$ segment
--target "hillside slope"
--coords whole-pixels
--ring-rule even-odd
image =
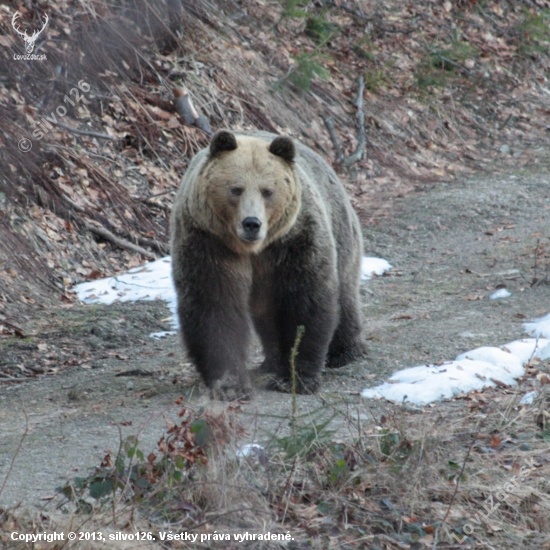
[[[548,141],[549,1],[466,1],[456,2],[425,0],[419,2],[256,0],[221,2],[206,0],[195,2],[130,0],[116,5],[104,1],[3,4],[0,8],[0,295],[4,334],[24,333],[26,318],[35,307],[73,301],[67,289],[76,282],[117,272],[167,252],[169,213],[172,197],[191,155],[208,142],[210,128],[255,128],[291,134],[321,152],[329,160],[351,155],[357,146],[356,106],[360,76],[365,84],[361,99],[367,145],[363,159],[341,172],[365,226],[391,213],[393,198],[466,172],[535,165]],[[34,47],[39,60],[21,60],[24,43],[11,24],[15,9],[20,9],[19,29],[39,29],[47,12],[50,21]],[[173,97],[182,95],[193,100],[178,110]],[[330,116],[334,130],[332,140],[324,121]]]

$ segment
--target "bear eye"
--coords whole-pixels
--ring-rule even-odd
[[[230,190],[232,195],[237,196],[241,196],[244,190],[240,187],[232,187]]]
[[[267,198],[271,197],[273,195],[273,191],[274,190],[266,189],[262,191],[262,197]]]

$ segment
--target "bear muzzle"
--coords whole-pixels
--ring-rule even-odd
[[[262,223],[260,219],[256,217],[252,217],[248,216],[241,222],[241,226],[239,232],[239,238],[245,242],[254,243],[264,238],[263,231],[261,231]]]

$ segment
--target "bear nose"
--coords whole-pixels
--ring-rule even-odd
[[[258,233],[260,229],[262,224],[260,220],[256,217],[246,217],[242,222],[242,226],[246,233],[252,236],[254,236]]]

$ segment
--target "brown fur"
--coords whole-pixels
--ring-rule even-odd
[[[298,391],[309,394],[317,389],[322,366],[341,367],[363,353],[359,299],[359,285],[362,244],[360,225],[342,185],[333,170],[310,149],[287,138],[259,132],[236,136],[224,130],[215,135],[209,148],[198,153],[191,162],[175,201],[171,220],[173,276],[178,296],[178,314],[186,349],[208,387],[221,390],[226,382],[249,394],[249,385],[245,367],[248,348],[253,326],[260,337],[265,353],[263,368],[274,375],[272,387],[286,391],[290,389],[290,352],[300,325],[305,327],[296,363],[299,379]],[[253,234],[246,231],[247,219],[257,225]]]

